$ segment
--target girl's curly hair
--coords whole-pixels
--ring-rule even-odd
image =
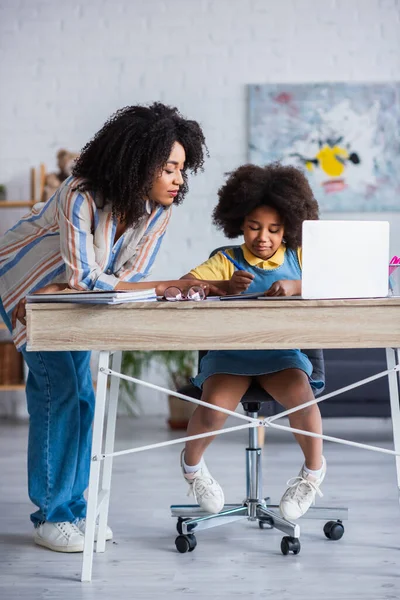
[[[73,176],[86,179],[78,186],[79,190],[99,192],[104,202],[111,202],[113,214],[124,220],[128,226],[133,225],[145,214],[145,203],[142,199],[147,196],[155,178],[159,174],[169,157],[173,144],[178,141],[185,150],[186,155],[185,168],[182,174],[184,181],[173,204],[180,204],[188,191],[187,170],[194,173],[203,169],[204,155],[207,151],[205,140],[201,127],[196,121],[185,119],[176,108],[156,102],[149,106],[128,106],[117,111],[104,125],[83,149],[72,171]]]
[[[300,170],[292,166],[284,166],[278,163],[274,163],[262,167],[251,164],[244,165],[229,174],[227,181],[218,191],[219,202],[213,212],[213,223],[229,238],[236,238],[242,234],[244,220],[247,215],[260,206],[267,206],[275,209],[283,220],[284,228],[284,238],[287,246],[294,249],[301,246],[302,224],[303,220],[316,220],[319,216],[318,204],[306,178]]]

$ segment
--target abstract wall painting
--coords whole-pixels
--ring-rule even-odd
[[[322,212],[367,212],[400,210],[400,82],[372,84],[337,83],[315,84],[269,84],[249,86],[249,124],[248,155],[249,161],[260,165],[275,161],[300,167],[306,173]]]

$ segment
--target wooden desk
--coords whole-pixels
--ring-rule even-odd
[[[216,301],[171,303],[137,303],[113,306],[65,304],[27,304],[28,338],[28,350],[103,350],[246,349],[325,348],[373,348],[400,347],[400,298],[360,300],[303,300],[234,301],[220,302]]]
[[[295,300],[241,301],[220,302],[216,301],[171,303],[138,303],[114,306],[59,304],[27,304],[27,316],[28,350],[100,350],[93,435],[82,581],[91,581],[96,518],[99,514],[99,529],[96,552],[105,551],[105,529],[107,524],[118,395],[121,353],[117,351],[113,357],[112,371],[118,376],[112,376],[104,444],[103,437],[110,354],[110,350],[239,349],[331,348],[387,348],[389,386],[395,451],[400,453],[399,377],[394,369],[399,360],[400,336],[400,298],[389,299],[301,301]],[[400,490],[400,457],[396,456],[397,481]]]

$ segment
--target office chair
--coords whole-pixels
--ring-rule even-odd
[[[204,511],[197,505],[171,505],[171,516],[177,517],[177,528],[178,536],[174,542],[179,553],[192,552],[196,547],[197,543],[195,532],[243,519],[257,521],[261,529],[276,529],[285,533],[280,546],[282,554],[298,554],[301,548],[300,541],[300,525],[283,518],[279,512],[279,505],[270,503],[270,497],[263,497],[262,486],[262,452],[257,439],[257,428],[251,427],[249,431],[249,442],[246,451],[246,497],[241,504],[225,504],[221,512],[216,514],[211,514]],[[255,380],[241,400],[246,415],[255,418],[262,416],[271,416],[283,410]],[[332,508],[312,506],[303,518],[310,518],[327,520],[323,528],[324,535],[331,540],[339,540],[344,534],[343,522],[348,516],[348,508]],[[325,381],[324,364],[322,350],[303,350],[313,365],[313,378]],[[202,391],[190,383],[179,390],[179,392],[193,398],[200,399]],[[206,353],[200,351],[199,360]],[[216,253],[220,248],[211,253]]]

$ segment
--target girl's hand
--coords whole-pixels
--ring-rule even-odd
[[[297,280],[281,280],[274,282],[271,286],[265,293],[266,296],[287,296],[300,295],[301,291],[301,281]]]
[[[13,311],[11,320],[12,324],[12,329],[15,329],[18,320],[24,325],[26,326],[26,298],[22,298],[17,305]],[[49,293],[55,293],[61,291],[65,289],[69,289],[69,286],[65,283],[61,283],[57,284],[49,284],[40,289],[37,290],[33,293],[40,293],[44,294]]]
[[[254,278],[254,275],[246,271],[239,270],[234,272],[229,282],[227,290],[227,294],[239,294],[247,290]]]

